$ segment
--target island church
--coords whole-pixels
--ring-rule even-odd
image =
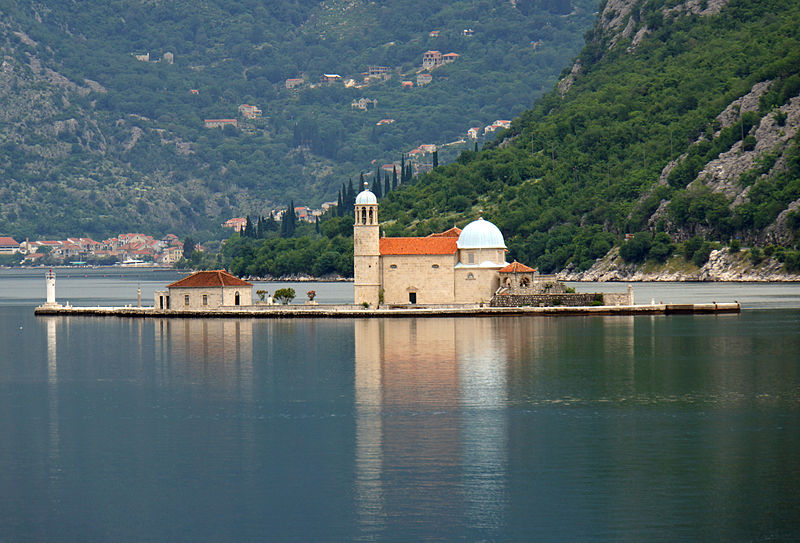
[[[493,223],[481,218],[470,223],[462,230],[456,228],[424,237],[407,237],[399,238],[379,237],[378,202],[376,196],[366,188],[357,195],[355,202],[354,247],[354,283],[356,304],[367,303],[375,308],[381,302],[386,305],[413,304],[466,304],[489,303],[500,287],[502,276],[512,267],[505,261],[506,247],[502,233]],[[523,267],[527,272],[536,273],[532,268]],[[514,273],[522,266],[515,262]]]

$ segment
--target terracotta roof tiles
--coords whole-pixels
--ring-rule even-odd
[[[536,270],[518,262],[515,261],[497,271],[500,273],[532,273],[536,271]]]
[[[455,254],[457,250],[457,237],[409,237],[405,238],[380,238],[380,255],[432,255]]]
[[[252,284],[246,281],[240,279],[223,270],[212,270],[208,271],[200,271],[193,274],[166,286],[169,288],[214,287],[243,286],[252,286]]]

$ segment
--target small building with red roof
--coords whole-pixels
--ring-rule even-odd
[[[14,254],[19,252],[20,247],[20,243],[16,241],[11,237],[0,237],[0,254]]]
[[[196,272],[166,286],[167,290],[155,291],[155,309],[174,309],[178,310],[191,309],[195,310],[214,309],[227,306],[232,307],[252,305],[252,284],[233,275],[224,270],[209,270]]]

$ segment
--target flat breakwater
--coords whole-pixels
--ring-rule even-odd
[[[518,315],[523,316],[560,316],[704,314],[739,313],[742,309],[738,302],[728,303],[673,304],[636,305],[628,306],[542,307],[426,307],[391,308],[363,308],[359,306],[327,306],[322,305],[308,306],[228,307],[216,309],[164,309],[132,307],[78,307],[66,306],[52,307],[40,306],[35,309],[35,315],[96,316],[139,318],[243,318],[266,319],[309,318],[342,318],[355,319],[406,317],[473,317]]]

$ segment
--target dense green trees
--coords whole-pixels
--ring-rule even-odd
[[[35,11],[21,1],[11,0],[0,15],[8,28],[25,32],[37,45],[28,45],[9,30],[0,35],[25,67],[30,55],[78,84],[100,83],[79,93],[55,86],[36,111],[53,113],[48,119],[25,119],[31,146],[23,150],[1,129],[0,175],[38,190],[47,177],[66,181],[65,194],[51,193],[53,206],[66,211],[57,219],[64,233],[123,228],[149,214],[146,208],[134,213],[107,198],[105,192],[116,181],[127,187],[133,178],[148,188],[141,196],[149,210],[177,197],[174,192],[197,179],[202,181],[186,192],[203,196],[209,210],[177,205],[168,216],[179,216],[188,230],[210,228],[223,217],[214,213],[240,204],[225,197],[244,190],[248,196],[283,203],[289,198],[311,205],[330,199],[343,177],[385,162],[419,144],[451,141],[462,135],[474,120],[482,125],[518,114],[555,81],[558,71],[580,47],[581,34],[592,23],[595,2],[586,0],[513,3],[464,0],[404,0],[388,3],[353,3],[337,10],[317,1],[254,3],[245,0],[153,3],[146,8],[120,0],[82,2],[80,8],[60,3]],[[368,65],[390,66],[393,78],[362,89],[337,84],[289,91],[283,85],[285,78],[302,76],[315,85],[322,73],[333,72],[359,80]],[[459,52],[459,61],[434,71],[432,84],[404,91],[399,80],[412,77],[426,49]],[[203,119],[236,117],[239,104],[257,104],[263,111],[262,119],[240,119],[239,128],[205,129]],[[0,199],[0,231],[26,230],[16,208],[3,209]],[[91,203],[70,182],[82,176],[97,179],[99,199]],[[36,136],[62,146],[58,160],[44,160],[36,152]],[[351,108],[351,101],[364,97],[377,100],[377,107],[364,111]],[[77,121],[78,129],[52,134],[53,121]],[[46,215],[39,209],[28,218],[36,229]],[[150,62],[139,62],[132,54],[148,54]],[[392,125],[376,126],[383,117],[396,120]],[[465,27],[475,30],[473,38],[461,35]],[[166,185],[174,191],[167,196],[159,189]],[[407,181],[408,173],[405,167],[397,174]],[[168,218],[155,226],[167,230]],[[440,30],[438,38],[429,37],[430,30]],[[537,51],[530,43],[542,39]],[[175,62],[163,60],[169,51]],[[437,160],[449,160],[444,152]]]
[[[687,257],[697,263],[706,261],[714,240],[725,241],[733,236],[751,239],[793,201],[800,198],[799,139],[791,141],[784,171],[770,172],[777,156],[763,156],[755,169],[741,176],[741,186],[751,186],[746,202],[731,209],[731,199],[698,183],[686,188],[707,163],[745,138],[766,114],[786,121],[772,109],[799,93],[800,31],[795,23],[800,9],[794,2],[732,1],[717,17],[668,16],[654,10],[665,3],[655,0],[640,4],[647,13],[659,13],[649,33],[633,51],[627,39],[611,50],[604,41],[588,45],[583,54],[583,73],[564,97],[554,90],[516,120],[502,139],[479,152],[464,152],[457,161],[416,179],[414,185],[389,195],[382,206],[382,219],[388,221],[387,234],[426,233],[453,224],[464,225],[482,209],[505,233],[511,256],[547,272],[570,266],[583,270],[614,244],[621,244],[625,233],[643,232],[620,247],[631,261],[664,260],[672,253],[670,233],[683,239],[701,235],[704,241]],[[762,97],[757,111],[746,112],[722,130],[714,119],[726,106],[765,79],[775,80],[769,92]],[[677,161],[663,185],[658,182],[662,170],[672,159]]]

